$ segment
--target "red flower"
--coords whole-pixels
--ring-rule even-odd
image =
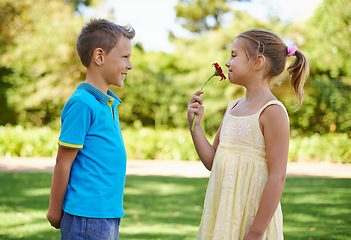
[[[215,76],[219,76],[221,77],[220,81],[223,81],[221,80],[226,79],[225,75],[223,73],[222,69],[219,65],[218,63],[215,63],[211,64],[215,67],[215,71],[213,75],[202,85],[201,90],[203,90],[203,89],[206,84],[211,78]],[[196,113],[194,116],[192,127],[192,132],[194,128],[195,118],[196,120]]]
[[[203,88],[210,79],[215,76],[219,76],[221,77],[220,81],[227,78],[225,76],[223,73],[222,69],[219,65],[218,63],[214,63],[211,65],[215,67],[215,71],[213,75],[202,85],[201,90],[203,90]]]
[[[220,76],[221,78],[221,80],[219,81],[226,79],[225,75],[224,75],[221,67],[220,67],[218,63],[213,63],[213,67],[214,66],[216,70],[214,74],[216,76]]]

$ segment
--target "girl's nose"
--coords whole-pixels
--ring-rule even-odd
[[[127,66],[127,69],[130,70],[134,67],[133,66],[130,62]]]

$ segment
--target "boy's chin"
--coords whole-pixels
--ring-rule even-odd
[[[122,87],[124,85],[124,81],[123,81],[119,83],[111,84],[112,85],[118,87]]]

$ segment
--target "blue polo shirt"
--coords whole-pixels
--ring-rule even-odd
[[[66,195],[63,206],[63,210],[72,215],[95,218],[119,218],[124,216],[123,203],[123,195],[125,182],[126,168],[126,153],[119,122],[119,118],[116,106],[120,104],[121,100],[110,91],[108,89],[107,95],[91,85],[87,83],[81,83],[65,105],[61,115],[61,131],[59,139],[59,145],[65,147],[79,149],[77,156],[73,163]]]

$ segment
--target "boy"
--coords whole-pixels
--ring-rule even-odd
[[[123,196],[126,168],[126,153],[119,123],[119,118],[116,106],[122,101],[108,89],[109,85],[121,87],[128,72],[132,67],[130,60],[131,54],[131,39],[135,36],[134,28],[126,28],[102,19],[95,19],[82,28],[77,40],[76,46],[81,62],[86,68],[86,81],[80,84],[68,101],[62,111],[61,118],[62,123],[57,156],[52,182],[49,209],[46,217],[54,228],[61,229],[61,239],[112,239],[118,239],[120,218],[124,216],[123,203]]]

